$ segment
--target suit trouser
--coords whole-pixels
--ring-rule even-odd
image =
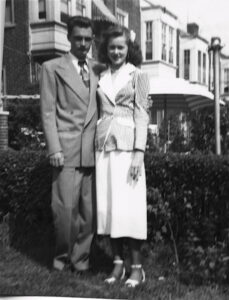
[[[54,220],[54,224],[56,235],[56,246],[54,262],[54,268],[63,269],[65,263],[69,260],[76,270],[85,270],[89,268],[89,260],[90,248],[93,236],[96,229],[95,218],[95,172],[94,168],[69,168],[65,167],[61,169],[57,168],[53,168],[52,195],[52,208]]]

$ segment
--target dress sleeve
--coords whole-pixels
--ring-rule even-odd
[[[149,119],[149,103],[148,99],[149,89],[149,79],[147,74],[142,72],[143,71],[139,70],[136,72],[135,79],[135,96],[134,117],[136,131],[135,134],[135,140],[134,149],[137,150],[145,151],[145,149],[147,138],[147,134]]]

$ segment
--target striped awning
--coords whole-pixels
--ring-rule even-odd
[[[104,3],[102,0],[93,0],[92,3],[92,17],[93,21],[105,21],[113,23],[117,23],[117,21],[116,17],[115,17]]]

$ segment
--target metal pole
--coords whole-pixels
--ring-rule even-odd
[[[219,71],[220,73],[220,51],[222,47],[221,46],[221,42],[220,38],[214,36],[211,40],[211,49],[213,52],[213,56],[214,76],[214,90],[215,110],[215,141],[216,145],[215,147],[217,156],[221,154],[221,145],[220,124],[220,79],[219,81],[220,76]]]
[[[113,13],[116,18],[117,16],[117,0],[113,0]]]
[[[3,54],[4,36],[5,17],[5,0],[0,0],[0,111],[4,110],[3,109],[3,105],[1,96],[2,82],[2,66]]]
[[[3,58],[4,40],[4,36],[5,16],[5,0],[0,0],[0,151],[5,150],[3,151],[8,150],[8,118],[9,112],[5,111],[3,111],[3,104],[1,96],[1,92],[2,86],[1,88],[2,78],[1,80],[2,74],[2,64]]]
[[[164,95],[164,140],[165,138],[164,145],[164,153],[168,152],[167,151],[167,141],[168,137],[167,133],[168,127],[168,121],[167,117],[168,119],[167,110],[167,97],[168,96]]]

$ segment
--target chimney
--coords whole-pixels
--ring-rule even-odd
[[[195,23],[188,23],[187,26],[187,32],[193,36],[195,37],[198,36],[199,32],[199,26]]]

